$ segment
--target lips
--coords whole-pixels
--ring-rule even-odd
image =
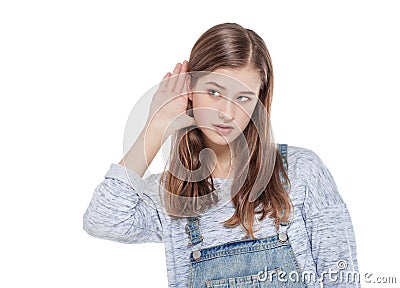
[[[225,129],[233,129],[233,127],[228,125],[220,124],[213,124],[214,127],[219,127]]]
[[[226,135],[230,133],[233,129],[233,127],[228,125],[220,124],[213,124],[213,125],[217,131],[224,135]]]

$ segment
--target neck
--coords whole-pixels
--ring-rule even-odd
[[[212,176],[215,178],[232,178],[232,158],[231,151],[229,147],[229,145],[220,145],[213,143],[207,143],[206,147],[212,149],[216,156],[217,160],[216,166],[213,172],[212,171]]]

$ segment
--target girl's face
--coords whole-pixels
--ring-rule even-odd
[[[206,146],[209,147],[213,145],[227,145],[233,142],[244,130],[250,122],[251,116],[258,101],[259,90],[262,83],[260,75],[258,71],[252,68],[247,67],[241,69],[219,68],[208,74],[199,78],[191,88],[193,93],[189,94],[189,99],[192,100],[193,114],[197,125],[202,132],[206,140]]]

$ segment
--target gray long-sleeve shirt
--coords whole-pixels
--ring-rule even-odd
[[[290,195],[294,206],[293,218],[287,232],[295,255],[302,271],[307,279],[317,279],[312,283],[308,283],[308,287],[320,287],[320,279],[324,278],[324,287],[359,287],[355,237],[350,216],[347,207],[339,193],[331,174],[320,158],[312,150],[288,145],[288,172],[291,185]],[[171,218],[165,212],[165,208],[160,204],[159,183],[161,173],[150,175],[144,179],[134,172],[121,165],[112,163],[103,180],[95,189],[92,199],[83,217],[83,227],[86,232],[95,237],[126,243],[163,242],[165,246],[169,287],[187,287],[189,274],[189,257],[191,249],[188,245],[188,237],[185,231],[186,218]],[[240,225],[234,228],[225,227],[221,223],[233,214],[234,208],[229,197],[230,179],[212,178],[221,200],[200,217],[201,232],[204,238],[202,248],[242,239],[245,234],[243,229]],[[276,231],[270,217],[255,224],[258,231],[254,234],[258,238],[275,235]],[[343,279],[348,277],[355,277],[356,281]],[[355,276],[348,276],[351,271]]]

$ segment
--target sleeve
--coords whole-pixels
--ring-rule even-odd
[[[346,205],[339,193],[334,180],[329,170],[318,156],[312,150],[306,150],[304,157],[302,157],[301,173],[306,189],[305,200],[303,206],[303,212],[312,252],[312,256],[316,267],[317,276],[319,281],[323,281],[323,287],[360,287],[359,278],[355,237],[350,215]]]
[[[163,238],[162,233],[162,223],[159,211],[151,198],[148,194],[155,193],[146,186],[146,181],[136,173],[126,168],[122,165],[112,163],[102,182],[98,184],[94,191],[89,205],[83,217],[83,229],[90,235],[99,238],[125,243],[162,242]]]

